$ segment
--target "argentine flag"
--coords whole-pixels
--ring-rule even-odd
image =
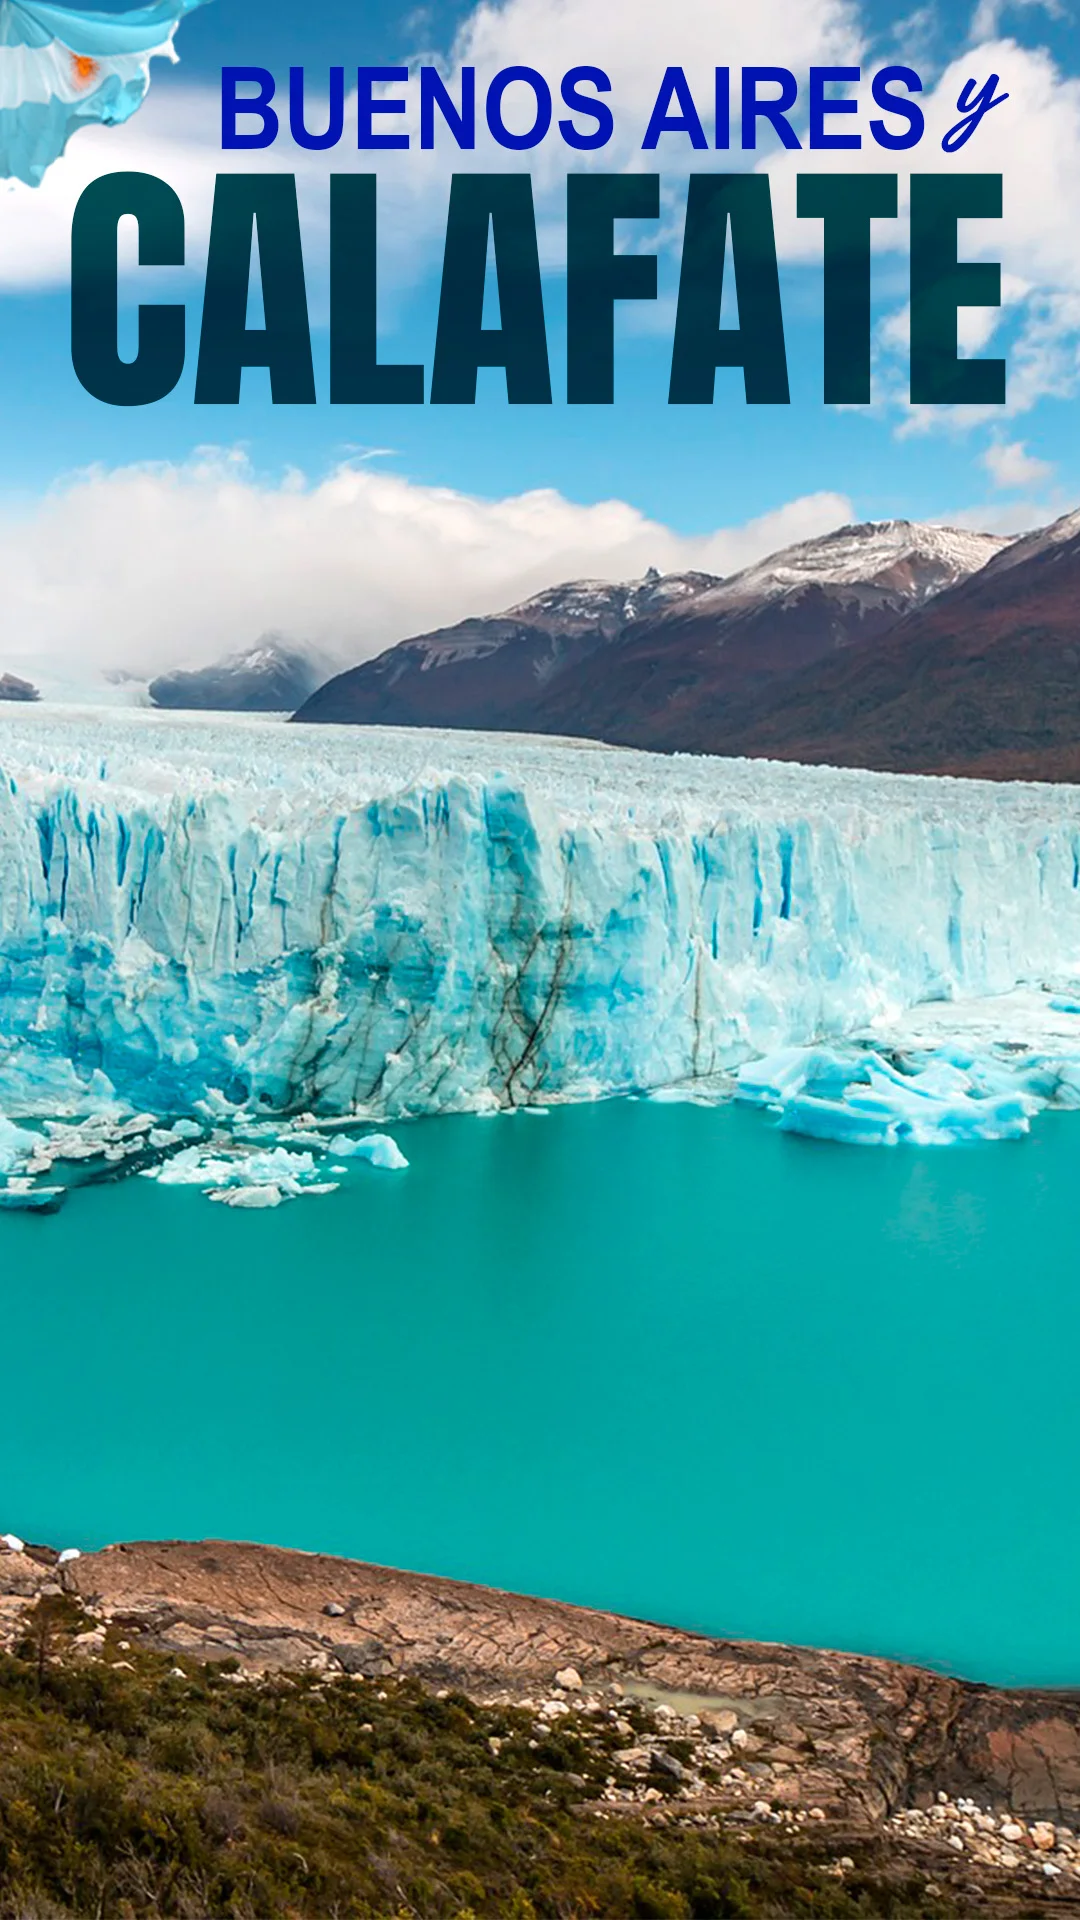
[[[181,18],[204,0],[160,0],[121,14],[93,12],[30,0],[0,0],[0,176],[39,185],[48,167],[62,153],[71,134],[89,123],[115,125],[129,118],[141,105],[149,86],[149,62],[157,55],[177,60],[172,41]]]

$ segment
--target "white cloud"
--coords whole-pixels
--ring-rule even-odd
[[[886,29],[887,40],[878,43],[877,51],[889,61],[915,66],[917,72],[922,70],[933,60],[933,52],[941,31],[940,15],[932,0],[926,4],[918,6],[906,17],[889,22]]]
[[[1080,80],[1062,75],[1048,53],[1005,40],[983,45],[951,64],[936,90],[929,123],[937,135],[955,119],[954,105],[960,88],[971,74],[999,73],[1010,97],[1006,105],[991,112],[960,155],[962,164],[1003,175],[1003,221],[972,223],[969,236],[962,225],[962,257],[999,259],[1003,265],[1002,290],[1010,331],[1007,343],[1009,415],[1024,413],[1046,396],[1065,398],[1075,393],[1080,375],[1080,258],[1073,239],[1080,222]],[[967,424],[978,424],[982,410],[970,409]],[[952,417],[942,423],[953,427],[963,423]]]
[[[922,142],[907,153],[890,153],[865,142],[860,153],[814,153],[815,171],[888,171],[899,175],[899,218],[873,222],[873,239],[880,277],[882,256],[908,254],[910,173],[950,169],[1000,173],[1004,182],[1002,220],[960,221],[959,258],[998,261],[1002,267],[1002,310],[961,308],[958,331],[961,352],[979,353],[996,332],[1005,340],[989,350],[1005,353],[1008,363],[1008,415],[1026,412],[1042,397],[1068,398],[1080,388],[1080,254],[1074,240],[1080,225],[1080,79],[1063,74],[1048,51],[1024,46],[1012,39],[990,38],[954,57],[922,100],[927,126]],[[1002,417],[1003,408],[910,408],[907,401],[907,309],[886,317],[877,338],[885,357],[874,392],[905,415],[900,432],[971,428]],[[821,258],[821,224],[795,217],[795,175],[809,164],[806,152],[783,152],[765,162],[772,181],[778,245],[787,259],[816,264]],[[941,140],[960,118],[957,102],[967,80],[983,81],[996,72],[1009,99],[989,113],[953,161],[942,152]],[[863,130],[869,118],[866,78],[857,93]]]
[[[1080,150],[1080,79],[1063,75],[1048,52],[995,36],[1003,9],[998,0],[983,0],[973,21],[981,37],[948,65],[926,97],[927,135],[908,155],[877,148],[867,133],[870,61],[856,0],[766,0],[724,13],[722,47],[718,46],[716,0],[681,0],[666,9],[649,0],[483,0],[465,20],[444,65],[451,82],[463,63],[477,66],[480,83],[500,66],[536,65],[554,85],[570,62],[595,62],[611,73],[618,134],[613,146],[594,156],[571,153],[554,135],[539,149],[519,156],[493,146],[483,130],[474,155],[451,148],[379,155],[381,308],[385,326],[411,285],[438,269],[450,168],[528,166],[534,175],[543,255],[549,268],[561,263],[564,173],[587,164],[659,168],[665,183],[665,217],[646,243],[676,249],[681,229],[679,189],[689,167],[716,163],[672,140],[655,155],[640,152],[641,134],[665,66],[682,62],[705,111],[718,56],[732,66],[782,57],[801,76],[811,63],[863,64],[868,79],[859,91],[862,152],[773,152],[757,160],[771,175],[778,244],[785,259],[817,268],[821,246],[820,222],[796,219],[794,175],[805,167],[893,171],[901,175],[901,218],[873,223],[877,249],[902,258],[907,248],[908,172],[950,166],[1004,174],[1004,219],[962,226],[962,254],[1002,261],[1007,312],[1000,322],[991,310],[962,310],[961,347],[977,353],[998,327],[1010,365],[1009,414],[1022,413],[1044,396],[1068,397],[1080,388]],[[260,153],[221,153],[217,92],[168,77],[157,81],[143,110],[121,129],[80,133],[37,192],[14,185],[3,195],[5,245],[0,257],[0,289],[62,284],[67,279],[72,211],[80,190],[98,173],[122,167],[158,173],[177,189],[187,212],[190,262],[186,287],[196,295],[216,172],[224,168],[285,168],[297,174],[314,311],[324,317],[328,175],[333,169],[370,164],[349,139],[329,155],[298,151],[283,133],[277,146]],[[883,331],[881,397],[905,413],[904,431],[980,426],[982,409],[908,409],[903,319]],[[1010,100],[991,112],[953,163],[941,153],[941,137],[957,120],[957,98],[965,81],[999,72]],[[628,325],[661,326],[666,315],[633,313]],[[752,158],[734,150],[730,165]]]
[[[190,236],[208,223],[213,174],[233,158],[219,154],[219,105],[214,91],[180,84],[153,89],[144,108],[119,129],[90,128],[74,136],[65,155],[51,168],[38,189],[14,181],[0,184],[0,196],[5,240],[0,255],[0,288],[10,291],[66,284],[69,277],[72,217],[77,200],[90,181],[104,173],[124,169],[149,172],[167,181],[182,198]]]
[[[721,59],[736,75],[741,65],[783,63],[799,74],[813,64],[857,64],[865,39],[857,7],[849,0],[755,0],[755,4],[718,10],[714,0],[678,0],[677,6],[656,6],[656,0],[505,0],[499,5],[483,0],[463,24],[452,52],[451,65],[475,64],[481,77],[511,64],[530,64],[552,79],[574,64],[596,64],[612,78],[617,127],[638,153],[662,76],[669,65],[682,64],[697,100],[707,109],[712,97],[714,68]],[[673,157],[682,142],[667,142]],[[610,149],[602,162],[611,165]]]
[[[586,575],[614,580],[639,576],[651,565],[729,573],[785,544],[828,531],[852,518],[851,502],[831,492],[798,499],[752,522],[697,538],[681,537],[618,499],[582,507],[547,489],[491,501],[413,482],[365,465],[347,465],[312,483],[295,470],[271,481],[257,476],[240,453],[206,451],[183,465],[142,465],[77,474],[28,508],[0,510],[0,575],[5,581],[5,643],[0,669],[24,664],[34,674],[119,667],[150,672],[180,663],[201,664],[251,642],[271,627],[318,643],[344,661],[368,657],[401,638],[466,616],[499,610],[558,580]]]
[[[812,63],[857,64],[864,44],[856,0],[763,0],[729,13],[723,22],[723,47],[718,49],[716,0],[679,0],[674,13],[645,0],[483,0],[465,19],[446,59],[415,49],[411,64],[437,59],[455,90],[462,64],[476,66],[480,105],[476,151],[462,153],[446,139],[431,153],[419,149],[417,87],[408,88],[409,112],[392,130],[412,132],[412,150],[378,154],[382,246],[391,273],[405,285],[433,265],[432,246],[443,230],[450,171],[526,168],[532,173],[549,264],[562,259],[561,204],[568,168],[659,167],[675,180],[700,161],[687,142],[669,138],[659,154],[641,154],[641,142],[666,66],[681,62],[710,124],[715,64],[775,63],[779,47],[787,63],[801,73]],[[307,241],[318,274],[327,218],[329,172],[368,167],[377,156],[356,153],[354,97],[347,102],[345,136],[337,149],[319,155],[294,147],[284,127],[272,149],[239,152],[220,149],[220,99],[216,90],[155,73],[155,83],[141,112],[120,128],[81,131],[37,190],[12,183],[4,193],[5,246],[0,259],[0,288],[60,284],[67,279],[72,211],[83,188],[101,173],[125,168],[155,173],[176,188],[188,214],[189,258],[197,262],[204,248],[216,171],[285,170],[296,172]],[[598,64],[611,77],[616,134],[611,146],[594,155],[573,151],[553,131],[541,147],[519,154],[497,145],[488,134],[482,108],[487,80],[500,69],[521,63],[543,72],[556,98],[556,121],[566,113],[558,101],[558,84],[569,65]],[[308,123],[318,125],[322,106],[313,98]],[[513,95],[506,102],[507,123],[513,120]]]
[[[1041,484],[1051,476],[1054,470],[1053,465],[1029,454],[1023,441],[993,442],[982,455],[982,463],[996,489],[1012,491],[1027,491]]]
[[[1061,0],[979,0],[971,24],[970,37],[973,44],[996,38],[1005,15],[1013,10],[1040,10],[1052,18],[1059,19],[1066,17],[1066,9]]]
[[[1071,509],[1071,500],[1056,499],[1051,501],[1013,501],[984,504],[951,510],[941,517],[941,524],[983,532],[1015,536],[1045,527],[1061,514]]]

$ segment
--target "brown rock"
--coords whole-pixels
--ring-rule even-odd
[[[414,1676],[439,1689],[459,1687],[478,1698],[543,1699],[553,1673],[569,1667],[590,1675],[591,1692],[613,1705],[633,1692],[684,1717],[689,1705],[709,1727],[727,1726],[730,1715],[784,1737],[774,1749],[760,1733],[754,1743],[784,1765],[784,1803],[833,1809],[863,1827],[941,1791],[1056,1824],[1080,1822],[1080,1695],[997,1690],[862,1656],[712,1639],[608,1614],[320,1556],[245,1545],[156,1543],[113,1547],[60,1568],[64,1587],[99,1615],[140,1633],[140,1645],[207,1659],[238,1658],[247,1672],[309,1668],[313,1658],[369,1677]],[[6,1555],[0,1559],[0,1637],[10,1642],[25,1601],[55,1574],[26,1556]],[[341,1594],[347,1617],[326,1619],[326,1592]]]

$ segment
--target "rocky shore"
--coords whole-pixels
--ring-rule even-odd
[[[827,1847],[828,1871],[843,1880],[868,1842],[920,1881],[926,1899],[997,1911],[1080,1913],[1080,1694],[992,1689],[886,1661],[852,1655],[711,1639],[598,1612],[323,1556],[217,1542],[121,1545],[83,1556],[64,1556],[8,1538],[0,1553],[0,1644],[16,1645],[36,1605],[66,1595],[82,1612],[73,1657],[122,1668],[145,1652],[170,1655],[181,1678],[190,1662],[217,1662],[240,1683],[291,1673],[323,1686],[355,1680],[377,1688],[418,1681],[437,1698],[452,1692],[531,1715],[530,1745],[541,1751],[554,1731],[572,1730],[603,1767],[587,1811],[600,1820],[813,1837]]]

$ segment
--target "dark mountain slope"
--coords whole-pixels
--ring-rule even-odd
[[[905,771],[974,773],[1003,778],[1080,779],[1080,519],[1078,513],[1011,545],[978,574],[905,617],[879,645],[807,667],[767,695],[757,690],[730,704],[723,718],[688,732],[688,746],[721,753],[740,753]]]
[[[984,565],[1004,544],[990,535],[889,522],[846,529],[790,548],[723,581],[704,574],[657,575],[624,587],[582,581],[554,589],[501,616],[473,620],[407,641],[329,682],[299,711],[298,719],[382,724],[493,728],[578,735],[649,747],[708,747],[709,732],[733,698],[826,656],[882,638],[910,609]]]
[[[527,727],[526,716],[542,690],[568,679],[591,654],[608,651],[632,623],[720,584],[712,575],[693,573],[665,576],[652,571],[640,582],[618,585],[579,580],[552,588],[501,615],[475,618],[406,641],[331,680],[310,698],[295,718],[314,721],[474,728]]]
[[[267,634],[253,648],[232,655],[204,669],[177,670],[156,678],[148,688],[154,706],[177,710],[291,713],[318,686],[325,672],[325,664],[309,650],[289,642],[279,635]]]

